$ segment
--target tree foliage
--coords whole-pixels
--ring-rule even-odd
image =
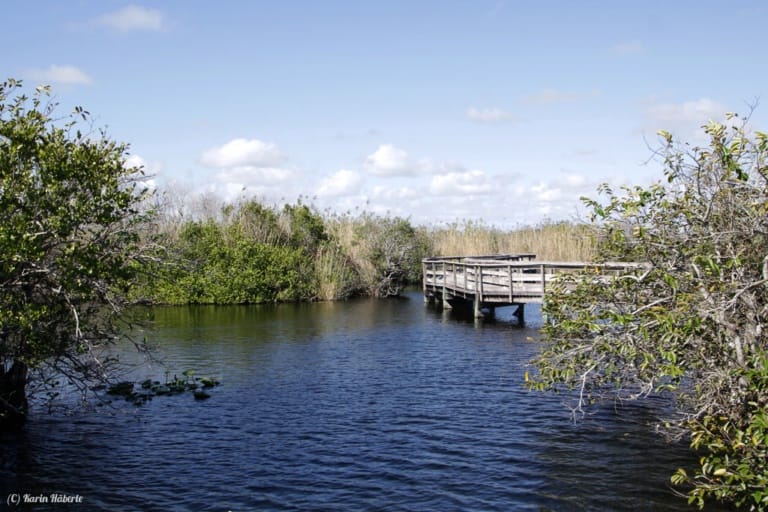
[[[261,226],[254,222],[252,215],[243,213],[239,217],[241,222],[225,225],[210,220],[201,222],[189,222],[182,227],[178,237],[167,249],[162,262],[157,266],[145,293],[158,302],[169,304],[243,304],[298,300],[305,300],[311,298],[312,273],[307,271],[311,265],[311,258],[303,249],[281,244],[263,243],[253,234],[254,229],[260,230]]]
[[[364,213],[356,217],[345,215],[324,215],[302,201],[277,207],[264,205],[252,198],[234,203],[224,203],[217,214],[176,222],[170,217],[159,231],[165,242],[150,280],[142,282],[141,293],[160,303],[175,304],[201,303],[208,304],[232,304],[311,300],[337,300],[359,295],[384,297],[398,295],[407,284],[417,282],[421,277],[421,260],[426,254],[428,243],[424,232],[413,227],[408,220]]]
[[[715,499],[753,510],[768,510],[768,344],[764,327],[768,318],[768,171],[766,164],[768,135],[749,131],[747,123],[732,115],[725,124],[711,122],[705,126],[710,147],[694,147],[676,142],[669,133],[660,132],[664,146],[656,153],[663,161],[666,181],[646,187],[625,188],[620,195],[603,185],[607,201],[586,200],[593,210],[593,221],[602,234],[598,249],[603,260],[645,262],[644,269],[613,280],[586,274],[562,283],[543,308],[551,322],[544,328],[548,345],[536,362],[540,374],[529,382],[536,389],[568,388],[578,392],[577,410],[598,399],[634,399],[661,392],[673,395],[681,413],[666,425],[667,433],[689,435],[692,447],[700,452],[700,468],[690,477],[682,468],[673,477],[673,483],[689,486],[689,500],[703,506],[706,500]]]
[[[425,233],[414,228],[407,219],[396,217],[384,217],[369,215],[363,217],[356,227],[355,232],[357,243],[364,248],[365,262],[361,269],[363,279],[368,285],[371,295],[378,297],[398,296],[407,284],[418,280],[421,276],[421,261],[427,254],[428,243]]]
[[[140,270],[144,252],[141,232],[150,214],[142,207],[149,190],[142,183],[142,169],[125,167],[128,146],[112,140],[102,132],[80,131],[87,126],[88,113],[81,108],[60,118],[54,117],[55,104],[48,101],[48,88],[38,88],[31,98],[22,93],[21,81],[9,80],[0,84],[0,263],[0,423],[23,420],[26,413],[28,382],[48,383],[52,371],[83,389],[95,380],[104,379],[108,360],[101,357],[100,348],[113,340],[119,331],[125,304],[125,293]]]

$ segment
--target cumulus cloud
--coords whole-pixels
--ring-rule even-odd
[[[343,169],[324,179],[318,190],[317,195],[321,197],[336,197],[353,195],[359,192],[362,184],[362,178],[358,172]]]
[[[379,146],[375,152],[368,156],[365,162],[364,167],[372,174],[380,176],[396,176],[407,175],[413,170],[409,160],[407,152],[390,144],[384,144]]]
[[[546,218],[577,218],[584,215],[585,210],[580,198],[585,196],[589,197],[595,195],[595,182],[578,172],[563,169],[557,174],[545,180],[540,180],[524,184],[519,187],[511,194],[515,196],[515,202],[521,204],[527,216]]]
[[[44,69],[35,69],[29,70],[28,74],[32,80],[47,83],[52,83],[74,85],[88,85],[92,83],[92,79],[84,72],[75,66],[67,65],[52,65]]]
[[[230,168],[222,170],[215,176],[215,180],[209,183],[208,190],[214,192],[227,200],[231,200],[243,194],[259,196],[265,199],[274,200],[284,196],[286,189],[291,188],[298,179],[297,173],[291,169],[268,167],[257,167],[247,166]]]
[[[652,120],[660,123],[667,122],[677,123],[682,122],[697,122],[702,124],[710,119],[723,117],[726,112],[726,108],[722,105],[708,98],[702,98],[697,100],[680,103],[664,103],[654,104],[649,107],[647,113]]]
[[[266,199],[275,199],[284,196],[287,185],[292,185],[299,181],[298,171],[281,165],[285,159],[275,144],[255,139],[238,138],[232,140],[221,146],[213,147],[207,150],[201,155],[200,162],[204,166],[218,170],[214,181],[210,183],[211,189],[227,199],[231,199],[241,194],[252,194],[262,196]]]
[[[141,168],[146,175],[154,175],[162,171],[163,167],[162,163],[154,161],[153,162],[149,162],[139,155],[133,154],[128,156],[124,162],[124,168]]]
[[[646,124],[645,129],[653,133],[661,129],[665,130],[684,140],[694,141],[701,141],[706,140],[706,135],[701,127],[710,120],[722,121],[727,111],[725,106],[709,98],[699,98],[701,99],[677,103],[653,103],[646,110]]]
[[[540,182],[532,186],[530,190],[536,200],[544,202],[550,202],[562,200],[563,194],[561,188],[544,182]]]
[[[580,174],[572,173],[563,171],[561,174],[562,178],[561,182],[571,188],[579,188],[583,187],[587,185],[587,181],[586,177]]]
[[[284,160],[283,156],[274,144],[255,139],[249,139],[238,138],[218,147],[211,148],[204,152],[201,158],[201,163],[206,166],[216,168],[251,167],[266,167],[275,166]]]
[[[157,163],[150,164],[145,159],[138,155],[134,154],[126,158],[123,164],[124,168],[128,169],[135,168],[143,169],[145,177],[142,181],[143,185],[148,189],[153,190],[157,189],[157,181],[149,176],[151,176],[161,169],[161,165]]]
[[[147,166],[146,162],[141,156],[133,154],[135,155],[131,155],[125,160],[124,165],[125,168],[132,168],[136,167],[141,168],[146,168]]]
[[[457,162],[447,161],[437,161],[427,158],[422,158],[415,164],[415,168],[422,174],[438,174],[459,173],[466,171],[465,167],[461,164]]]
[[[392,201],[414,200],[416,199],[425,200],[424,195],[415,189],[410,187],[389,187],[380,185],[374,187],[372,193],[372,197],[377,200]]]
[[[159,10],[136,5],[128,5],[118,10],[103,15],[96,20],[97,24],[103,26],[122,32],[137,31],[159,31],[163,29],[163,18],[162,14]]]
[[[479,109],[472,107],[467,110],[466,115],[470,120],[477,121],[483,123],[495,123],[514,120],[515,116],[510,112],[495,107],[489,108]]]
[[[546,182],[540,181],[532,185],[525,194],[533,199],[544,202],[565,200],[572,201],[578,201],[580,197],[594,188],[594,183],[590,182],[587,177],[577,172],[565,170],[560,171],[558,176]]]
[[[494,186],[489,177],[486,173],[480,170],[472,170],[464,172],[455,172],[434,176],[431,181],[429,187],[430,193],[437,195],[484,195],[489,194],[494,191]]]
[[[446,174],[450,172],[460,172],[465,170],[463,166],[455,162],[447,161],[438,161],[428,158],[412,159],[406,151],[389,144],[383,144],[378,147],[376,151],[367,157],[363,165],[364,169],[370,174],[381,177],[414,177],[422,175],[439,174]]]

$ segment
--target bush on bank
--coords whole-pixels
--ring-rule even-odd
[[[338,300],[360,295],[385,297],[399,294],[405,286],[418,281],[421,275],[421,259],[428,254],[428,245],[423,230],[415,229],[407,219],[362,214],[358,217],[323,215],[314,208],[300,202],[279,207],[267,207],[253,199],[238,203],[221,205],[215,216],[185,220],[167,217],[158,224],[156,235],[162,240],[149,279],[143,281],[134,289],[134,296],[156,303],[173,304],[241,304],[291,301]]]
[[[703,507],[707,501],[718,501],[750,511],[768,510],[768,343],[765,329],[768,314],[768,134],[754,131],[734,114],[724,123],[711,122],[704,127],[710,141],[707,148],[678,143],[669,133],[661,132],[663,144],[657,153],[664,165],[664,180],[646,187],[635,186],[616,194],[606,185],[601,188],[607,201],[587,201],[593,210],[595,227],[601,233],[598,254],[605,261],[633,261],[647,263],[646,269],[608,281],[586,274],[549,295],[543,309],[551,321],[544,329],[546,347],[536,361],[539,373],[528,380],[533,389],[571,389],[577,393],[577,412],[600,400],[635,400],[653,393],[668,393],[677,403],[680,414],[659,426],[665,432],[690,439],[691,447],[700,454],[699,467],[692,474],[681,469],[672,478],[673,483],[686,487],[690,502]]]

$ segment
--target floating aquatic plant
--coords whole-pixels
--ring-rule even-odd
[[[170,372],[166,372],[166,378],[164,384],[157,380],[147,379],[141,382],[123,381],[111,385],[107,390],[107,394],[122,397],[126,400],[138,405],[142,404],[156,396],[177,395],[192,391],[195,400],[202,400],[212,397],[209,393],[201,390],[213,388],[221,383],[218,379],[208,376],[196,377],[194,370],[186,370],[181,377],[174,375],[173,379],[169,379]]]

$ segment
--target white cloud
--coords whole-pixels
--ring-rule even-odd
[[[377,150],[367,157],[364,166],[371,174],[382,176],[400,176],[409,174],[413,170],[411,165],[410,165],[407,152],[390,144],[384,144],[379,146]]]
[[[708,98],[702,98],[694,101],[690,101],[678,104],[668,103],[654,104],[648,108],[647,114],[653,121],[661,123],[668,122],[674,123],[685,122],[696,122],[700,124],[704,124],[710,119],[723,117],[727,110],[724,106]]]
[[[353,195],[359,192],[362,182],[360,174],[354,171],[346,170],[343,169],[339,171],[323,180],[318,190],[317,195],[321,197],[336,197]]]
[[[292,187],[299,179],[298,173],[291,169],[271,167],[262,167],[244,166],[224,169],[215,175],[214,179],[208,181],[205,190],[221,197],[226,200],[233,200],[240,196],[255,196],[266,201],[283,201],[287,191],[301,193],[301,190],[296,190]]]
[[[377,150],[366,158],[363,167],[370,174],[382,177],[413,177],[421,175],[438,174],[446,174],[450,172],[461,172],[465,170],[463,166],[455,162],[447,161],[442,162],[427,158],[422,158],[418,160],[411,159],[406,151],[389,144],[384,144],[379,146]]]
[[[445,161],[437,161],[427,158],[423,158],[416,163],[415,167],[420,173],[427,174],[444,174],[465,172],[466,170],[464,166],[457,162]]]
[[[646,116],[647,120],[645,130],[655,134],[660,128],[673,134],[678,139],[693,142],[707,141],[707,137],[702,127],[710,120],[723,121],[727,108],[723,105],[709,98],[699,98],[701,99],[679,103],[653,103],[646,109]]]
[[[530,189],[535,199],[544,202],[560,201],[563,196],[562,191],[559,187],[542,182],[541,182],[531,187]]]
[[[454,172],[433,177],[429,186],[429,190],[432,194],[439,195],[484,195],[489,194],[494,190],[494,186],[486,173],[480,170],[471,170],[464,172]]]
[[[217,192],[226,199],[231,199],[243,194],[261,196],[266,199],[274,200],[285,195],[285,190],[301,180],[297,170],[280,166],[284,158],[276,145],[255,139],[245,139],[239,138],[217,147],[210,148],[201,155],[200,162],[205,166],[220,170],[210,184],[210,190]],[[291,188],[291,192],[301,193],[304,191]]]
[[[249,167],[269,167],[277,165],[284,159],[277,147],[273,144],[254,139],[249,140],[237,138],[219,147],[211,148],[204,152],[201,158],[201,163],[206,166],[216,168]]]
[[[579,174],[566,172],[562,172],[562,180],[564,184],[571,188],[578,188],[583,187],[587,184],[587,180],[584,176]]]
[[[137,167],[141,168],[146,169],[147,165],[145,160],[141,156],[133,154],[135,155],[131,155],[125,160],[124,165],[125,168],[132,168]]]
[[[137,154],[132,154],[126,158],[124,165],[126,168],[137,167],[143,168],[145,174],[157,174],[163,170],[164,166],[161,162],[156,161],[148,162],[144,158]]]
[[[377,200],[393,200],[397,202],[405,200],[425,199],[424,195],[415,189],[410,187],[405,187],[393,188],[379,185],[373,188],[372,197]]]
[[[74,66],[66,65],[52,65],[45,69],[33,69],[28,71],[28,74],[32,80],[47,83],[53,83],[75,85],[88,85],[92,83],[92,80],[86,73]]]
[[[587,194],[594,189],[594,184],[585,176],[579,173],[562,169],[557,177],[554,177],[548,181],[540,181],[530,186],[525,192],[525,196],[541,202],[554,202],[558,201],[569,202],[578,202],[581,196]]]
[[[477,109],[473,107],[467,110],[466,115],[470,120],[486,123],[495,123],[513,120],[516,118],[512,113],[495,107],[491,108]]]
[[[634,55],[643,53],[645,50],[644,46],[638,41],[627,41],[615,45],[611,48],[611,52],[615,55],[621,56]]]
[[[96,19],[97,24],[123,32],[142,30],[151,31],[160,31],[163,27],[163,18],[162,14],[159,10],[136,5],[128,5],[116,11],[104,15]]]
[[[143,170],[144,174],[144,178],[141,183],[149,190],[155,190],[157,187],[157,181],[150,177],[155,175],[161,168],[161,165],[157,163],[151,164],[147,163],[141,156],[134,154],[125,159],[123,164],[124,168],[128,169],[135,168],[139,168]]]

